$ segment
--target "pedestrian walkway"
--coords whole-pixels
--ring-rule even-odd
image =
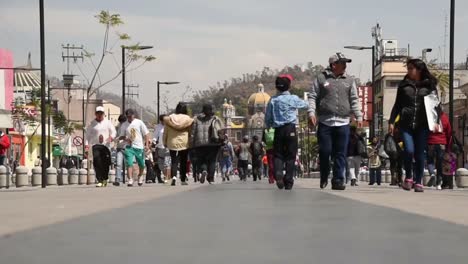
[[[60,203],[71,204],[82,202],[76,209],[83,210],[88,207],[99,207],[52,224],[44,225],[21,232],[5,234],[0,238],[0,258],[4,263],[71,264],[94,263],[107,264],[130,263],[201,263],[205,264],[220,263],[307,263],[388,264],[392,263],[437,264],[442,263],[465,264],[468,257],[466,246],[468,239],[468,227],[402,211],[342,197],[331,191],[321,191],[308,180],[300,180],[293,191],[282,191],[264,181],[259,183],[240,183],[208,185],[196,188],[162,186],[135,188],[110,188],[99,190],[88,188],[71,189],[75,196],[81,195],[80,199],[64,195],[65,189],[23,192],[31,198],[20,201],[10,199],[11,206],[16,205],[26,206],[35,195],[41,197],[39,204],[45,204],[47,197],[52,205],[36,212],[43,215],[51,215],[46,209],[56,208]],[[107,198],[111,206],[91,202],[93,197]],[[394,190],[424,200],[424,195]],[[389,189],[370,190],[366,193],[380,192],[395,192]],[[120,204],[134,195],[139,197],[126,204]],[[1,219],[17,217],[5,214],[3,209]],[[341,193],[355,193],[359,191],[349,190]],[[1,193],[2,197],[13,194]],[[363,187],[362,194],[368,189]]]

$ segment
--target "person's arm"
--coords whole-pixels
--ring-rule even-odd
[[[110,142],[112,142],[115,137],[116,139],[116,130],[113,124],[109,121],[109,132],[110,138],[107,140]]]
[[[316,115],[316,108],[317,98],[319,98],[320,94],[320,87],[319,80],[317,77],[313,82],[309,93],[308,94],[308,113],[309,117],[315,117]]]
[[[397,116],[400,114],[402,106],[401,103],[401,101],[403,97],[403,89],[399,87],[398,87],[396,99],[393,107],[391,113],[389,120],[389,124],[394,124]]]
[[[166,125],[164,129],[163,138],[163,143],[164,147],[167,147],[168,139],[168,126]]]
[[[309,107],[308,101],[307,103],[305,100],[303,100],[296,95],[294,97],[294,105],[295,105],[297,109],[305,109]]]
[[[267,105],[266,113],[265,118],[265,125],[267,129],[273,126],[273,108],[271,100],[270,101]]]
[[[145,141],[144,143],[147,148],[150,148],[151,144],[150,134],[148,129],[146,125],[145,125],[143,121],[141,121],[141,129],[143,136],[144,134]]]
[[[445,117],[441,117],[446,120],[444,121],[443,119],[442,123],[445,123],[444,131],[447,139],[447,145],[446,150],[450,150],[449,149],[451,146],[450,142],[452,138],[452,133],[453,133],[451,125],[447,117],[448,116],[443,116]]]
[[[363,115],[361,109],[361,105],[359,101],[359,98],[357,90],[356,82],[354,80],[353,82],[350,93],[350,102],[351,110],[353,113],[355,117],[358,122],[362,122],[363,120]]]

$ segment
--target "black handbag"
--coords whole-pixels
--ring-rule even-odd
[[[398,152],[399,147],[396,142],[394,138],[391,134],[387,134],[385,138],[384,145],[384,150],[387,155],[392,159],[397,159],[399,154],[399,150]]]

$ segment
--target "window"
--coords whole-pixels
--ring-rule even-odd
[[[387,80],[385,85],[386,87],[384,88],[389,89],[399,88],[398,87],[400,81],[398,80]]]

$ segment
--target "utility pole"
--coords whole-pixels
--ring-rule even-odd
[[[45,51],[45,34],[44,11],[44,0],[39,0],[39,9],[40,31],[40,49],[41,71],[41,150],[40,148],[42,163],[42,168],[41,177],[42,181],[41,185],[42,188],[46,188],[47,184],[46,164],[45,159],[46,153],[45,149],[46,143],[46,117],[44,112],[46,107],[46,71],[45,64],[46,66]]]
[[[127,96],[133,100],[134,97],[139,98],[139,92],[134,92],[134,90],[132,90],[132,88],[137,89],[139,88],[139,85],[135,85],[131,84],[126,86],[127,90],[125,94],[127,95],[125,96]]]
[[[451,0],[450,21],[450,39],[449,62],[449,118],[451,126],[453,127],[454,115],[454,105],[453,101],[454,93],[454,55],[455,27],[455,0]]]
[[[65,63],[66,60],[67,64],[67,69],[66,74],[63,74],[63,78],[64,86],[68,89],[68,93],[66,101],[67,105],[68,103],[67,118],[70,119],[70,108],[71,98],[70,89],[73,84],[75,75],[71,74],[70,73],[70,60],[73,60],[74,63],[76,63],[78,59],[82,59],[82,63],[84,61],[83,50],[84,46],[77,47],[74,45],[69,45],[71,44],[63,45],[62,43],[62,58]],[[75,55],[75,50],[80,52],[76,54]],[[65,50],[65,54],[64,52],[63,50]],[[71,54],[69,53],[72,52]]]

